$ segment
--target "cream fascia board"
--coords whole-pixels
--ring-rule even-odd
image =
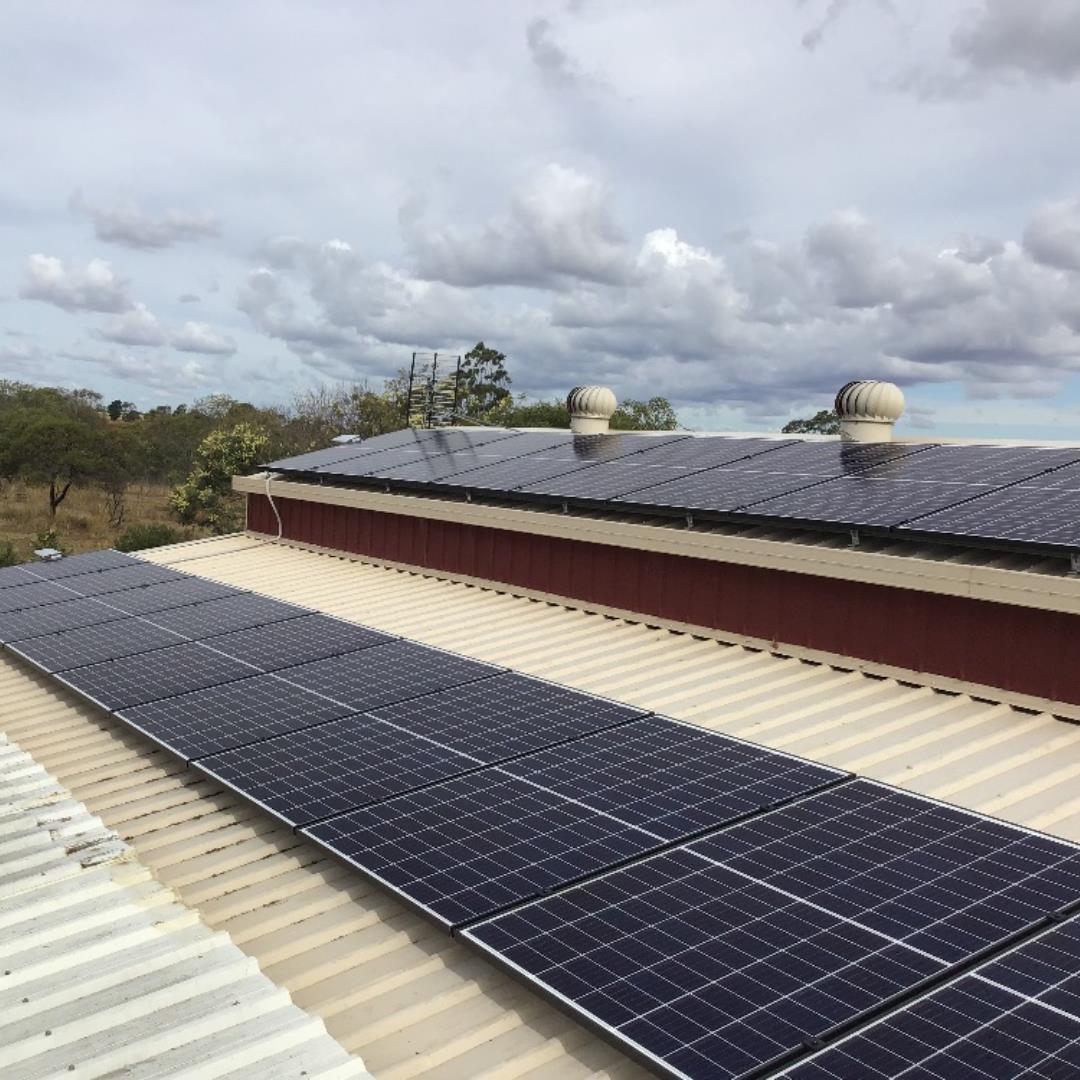
[[[1080,579],[901,555],[875,553],[803,543],[718,534],[707,531],[478,504],[465,501],[271,479],[270,494],[280,498],[361,509],[661,553],[760,568],[1076,614],[1080,614]],[[233,476],[233,489],[240,493],[266,495],[265,476]]]

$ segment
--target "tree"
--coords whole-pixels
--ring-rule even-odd
[[[665,397],[655,396],[647,401],[627,399],[619,406],[611,418],[610,427],[616,430],[629,430],[670,431],[678,428],[678,419],[672,404]]]
[[[481,341],[465,354],[460,365],[458,386],[459,394],[459,411],[470,417],[481,419],[502,403],[511,399],[510,387],[512,380],[505,367],[506,355],[496,350],[488,347]]]
[[[115,422],[120,420],[131,421],[138,419],[140,415],[134,403],[115,399],[107,405],[106,410],[110,420]]]
[[[47,484],[50,517],[54,519],[58,508],[68,494],[73,484],[91,479],[100,472],[104,454],[103,420],[55,412],[43,407],[7,410],[0,421],[0,475],[9,478],[18,477],[29,483]]]
[[[833,435],[839,433],[839,418],[833,409],[821,410],[809,418],[794,419],[785,424],[781,431],[785,434],[818,434]]]
[[[213,431],[202,440],[195,452],[195,465],[188,478],[174,489],[169,499],[170,508],[181,522],[205,524],[215,533],[233,532],[239,527],[241,502],[231,491],[232,475],[249,472],[264,459],[270,440],[266,432],[247,423],[241,423],[228,430]]]
[[[298,393],[294,398],[292,406],[287,412],[281,436],[283,453],[295,453],[323,446],[336,436],[344,434],[358,434],[364,439],[402,428],[405,423],[402,406],[392,392],[375,392],[365,383],[341,384],[335,387],[322,386]]]

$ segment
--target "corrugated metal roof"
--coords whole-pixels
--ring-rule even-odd
[[[324,1018],[329,1031],[381,1078],[638,1077],[638,1066],[437,930],[259,813],[8,658],[0,670],[7,729],[63,780],[213,927],[226,930],[299,1005]],[[239,536],[160,549],[146,557],[525,671],[833,764],[1080,841],[1080,728],[1043,714],[723,643],[513,595],[504,588],[483,588]]]
[[[7,1080],[28,1080],[61,1074],[84,1078],[105,1076],[306,1077],[334,1080],[371,1076],[328,1035],[322,1022],[292,1004],[288,994],[259,972],[256,961],[236,947],[224,931],[212,931],[138,861],[131,847],[80,803],[24,751],[0,735],[0,1074]]]

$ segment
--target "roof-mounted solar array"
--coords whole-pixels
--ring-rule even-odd
[[[911,538],[916,534],[962,543],[1037,548],[1062,554],[1080,548],[1080,449],[922,444],[867,444],[664,434],[612,433],[577,437],[568,432],[516,432],[509,429],[451,429],[434,432],[393,433],[367,442],[273,462],[270,467],[292,478],[402,490],[425,489],[474,498],[493,498],[587,508],[606,507],[628,514],[665,514],[838,530],[853,529]]]
[[[0,594],[24,594],[0,619],[7,647],[200,771],[252,801],[460,937],[665,1076],[690,1078],[782,1076],[800,1080],[897,1075],[953,1076],[955,1063],[976,1063],[986,1077],[1070,1075],[1080,1044],[1080,936],[1074,916],[1080,909],[1080,847],[685,723],[174,571],[163,580],[142,561],[103,553],[46,582],[32,563],[0,578]],[[837,481],[836,468],[900,470],[926,454],[907,479],[874,482],[923,484],[932,451],[848,453],[834,445],[808,455],[822,488]],[[736,467],[786,452],[781,446],[735,458]]]

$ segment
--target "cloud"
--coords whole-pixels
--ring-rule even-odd
[[[179,303],[183,303],[187,304],[192,303],[197,303],[201,302],[201,297],[197,294],[188,292],[182,294],[177,298]]]
[[[404,225],[406,244],[415,258],[417,276],[462,286],[495,285],[545,286],[555,284],[561,278],[613,283],[625,279],[632,267],[632,253],[612,214],[613,195],[607,185],[567,167],[550,163],[513,194],[507,212],[479,227],[454,226],[426,227],[421,219],[406,218]]]
[[[530,60],[548,84],[561,88],[571,88],[579,85],[586,80],[569,54],[556,40],[552,22],[546,18],[539,17],[532,20],[527,24],[525,34]]]
[[[853,0],[830,0],[823,14],[815,24],[802,35],[801,42],[803,48],[813,53],[822,43],[826,35],[853,5]],[[896,16],[896,10],[891,0],[875,0],[875,5],[886,14]],[[801,8],[806,5],[807,0],[797,0]]]
[[[110,207],[93,206],[85,201],[80,190],[76,190],[69,201],[69,207],[74,213],[89,218],[93,223],[97,239],[139,250],[150,251],[169,248],[179,243],[221,236],[220,225],[215,215],[209,212],[188,212],[168,209],[163,216],[156,218],[140,209],[135,203],[127,202]]]
[[[1065,270],[1080,271],[1080,198],[1046,204],[1033,215],[1024,232],[1023,239],[1024,246],[1039,263]]]
[[[66,265],[61,259],[38,253],[28,258],[25,270],[25,281],[20,293],[22,297],[52,304],[68,311],[92,311],[114,313],[128,311],[133,305],[123,283],[116,275],[108,262],[93,258],[83,267]]]
[[[1051,79],[1069,82],[1080,76],[1080,5],[1074,0],[983,0],[981,7],[973,9],[951,37],[951,54],[971,67],[972,71],[990,74],[1019,74],[1038,79]]]
[[[94,366],[104,375],[121,381],[135,383],[170,395],[181,396],[220,385],[221,372],[197,360],[178,361],[166,354],[130,353],[114,351],[104,354],[69,352],[60,353],[61,358],[74,363]]]
[[[140,303],[136,303],[132,309],[108,321],[96,334],[99,339],[119,344],[134,346],[159,346],[165,343],[166,335],[156,316]]]
[[[171,346],[179,351],[212,355],[231,355],[237,351],[236,343],[231,338],[221,335],[207,324],[190,321],[184,323],[181,329],[171,337]]]

